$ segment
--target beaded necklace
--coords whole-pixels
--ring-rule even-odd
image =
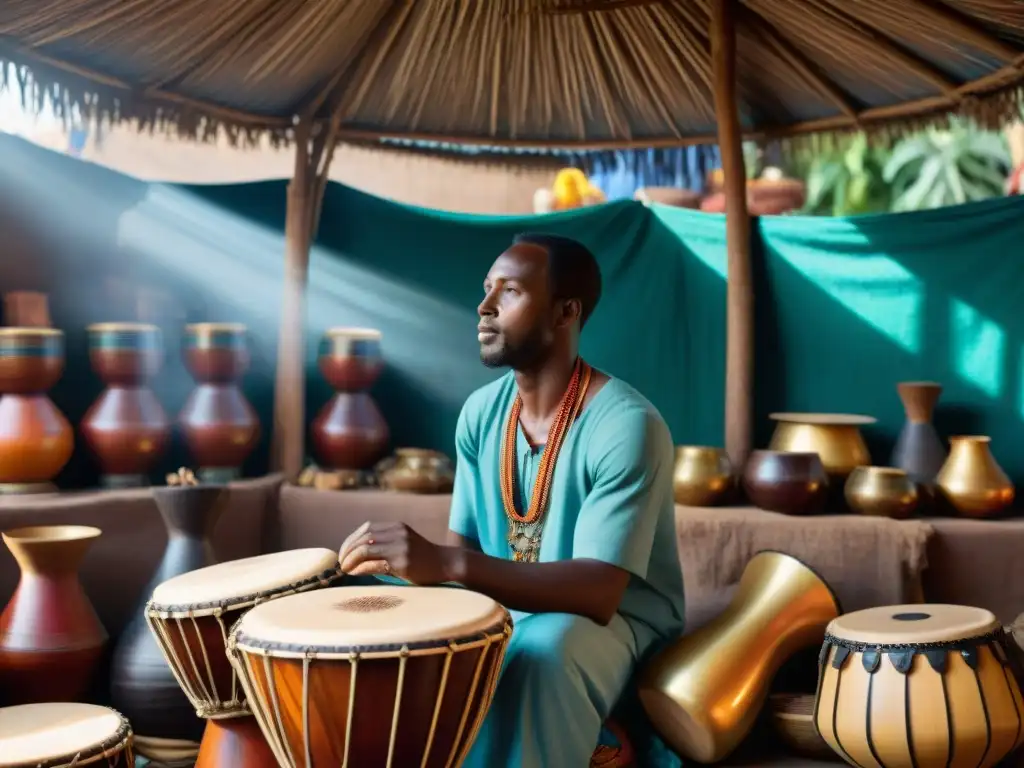
[[[515,488],[516,466],[516,446],[522,402],[518,393],[512,406],[503,436],[501,455],[500,482],[503,504],[508,521],[509,530],[507,539],[515,562],[536,562],[540,548],[544,514],[547,508],[556,460],[567,433],[582,408],[591,379],[592,368],[578,357],[567,388],[548,433],[529,506],[524,515],[517,511]]]

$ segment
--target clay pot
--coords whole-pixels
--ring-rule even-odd
[[[996,516],[1006,511],[1015,499],[1015,487],[994,458],[990,449],[991,438],[984,436],[957,436],[950,438],[950,454],[936,477],[936,491],[943,505],[966,517],[983,518]]]
[[[93,369],[108,387],[85,415],[81,427],[84,440],[95,456],[101,470],[101,482],[108,487],[136,487],[148,484],[147,476],[164,452],[170,433],[170,423],[165,411],[146,382],[159,371],[163,358],[162,334],[156,326],[131,323],[105,323],[90,326],[88,330],[90,359]]]
[[[137,750],[144,754],[145,745],[155,738],[200,741],[204,726],[182,690],[146,622],[145,607],[156,587],[170,578],[217,563],[210,540],[227,498],[224,485],[154,487],[153,495],[168,532],[168,543],[162,558],[115,649],[111,672],[112,704],[130,720],[137,736]]]
[[[896,386],[906,412],[906,420],[899,435],[891,460],[892,466],[905,470],[912,479],[924,485],[932,485],[946,458],[946,450],[932,422],[934,410],[942,391],[942,385],[932,382],[901,382]]]
[[[40,526],[11,530],[3,533],[3,540],[19,565],[20,577],[16,591],[0,616],[0,698],[10,705],[51,702],[80,701],[87,693],[108,637],[80,583],[78,573],[81,562],[92,543],[102,532],[97,528],[78,526]]]
[[[45,393],[62,377],[65,363],[64,332],[50,328],[8,328],[0,328],[0,491],[9,493],[53,491],[52,481],[66,465],[73,452],[74,438],[72,426]]]
[[[675,502],[679,504],[689,506],[713,506],[724,502],[734,489],[736,484],[731,462],[723,449],[704,446],[681,446],[676,448],[673,481]]]
[[[337,392],[317,415],[312,424],[311,437],[318,460],[325,468],[362,470],[371,468],[384,452],[390,437],[387,423],[367,391],[378,378],[383,367],[380,332],[372,329],[334,328],[326,331],[320,345],[318,364],[321,374]]]
[[[184,358],[187,368],[198,383],[180,412],[179,421],[189,451],[199,467],[198,476],[206,482],[227,482],[242,476],[242,466],[256,446],[260,435],[260,427],[257,414],[240,389],[238,382],[248,368],[250,361],[246,326],[239,324],[202,323],[187,326],[185,332]]]
[[[454,481],[454,469],[449,458],[440,452],[426,449],[408,448],[396,449],[394,456],[384,460],[377,466],[376,471],[380,487],[389,490],[419,494],[451,493]]]
[[[847,479],[844,490],[845,500],[852,511],[865,515],[904,519],[909,517],[917,510],[920,499],[917,484],[904,470],[893,468],[872,466],[855,468]]]
[[[760,509],[786,514],[797,515],[819,514],[823,511],[828,491],[828,476],[817,453],[804,452],[800,453],[768,450],[759,450],[752,453],[746,465],[743,476],[743,488],[750,501]]]
[[[781,178],[783,179],[760,179],[747,181],[747,207],[749,216],[779,215],[798,210],[803,207],[806,197],[805,185],[801,180]],[[700,208],[703,212],[716,213],[725,213],[726,203],[724,191],[714,190],[701,201]]]

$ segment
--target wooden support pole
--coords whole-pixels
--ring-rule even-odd
[[[305,454],[305,352],[306,296],[310,250],[315,239],[331,160],[333,156],[337,126],[332,120],[331,126],[316,125],[310,119],[300,119],[295,128],[295,171],[287,189],[287,206],[285,230],[285,259],[274,400],[274,421],[272,437],[272,468],[284,474],[286,480],[294,481],[301,472]]]
[[[750,230],[751,224],[748,215],[742,137],[737,98],[735,21],[737,0],[712,0],[711,43],[715,87],[714,94],[723,177],[726,212],[727,274],[725,421],[725,449],[737,469],[743,466],[752,448],[753,407],[754,307]]]

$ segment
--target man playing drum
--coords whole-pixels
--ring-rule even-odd
[[[670,432],[656,409],[630,385],[591,368],[578,355],[579,336],[601,294],[601,274],[593,254],[577,241],[550,235],[521,235],[495,262],[486,276],[478,330],[482,361],[489,367],[509,367],[510,373],[472,393],[461,411],[456,432],[457,468],[450,520],[450,546],[434,545],[403,524],[365,524],[347,539],[339,554],[344,573],[393,575],[423,586],[451,581],[493,598],[511,611],[515,624],[497,694],[466,765],[472,768],[582,767],[588,765],[604,721],[624,691],[638,663],[655,644],[680,634],[683,626],[683,585],[675,538],[672,478],[674,454]]]

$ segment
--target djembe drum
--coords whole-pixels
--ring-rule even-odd
[[[336,768],[340,766],[376,766],[380,768],[458,768],[464,760],[491,703],[512,627],[509,612],[489,598],[467,590],[441,587],[380,587],[325,590],[286,598],[255,607],[233,629],[228,652],[259,724],[282,768]]]
[[[819,677],[814,716],[816,729],[837,754],[855,766],[884,766],[888,768],[987,768],[998,763],[1024,741],[1024,703],[1008,650],[1009,637],[991,612],[982,609],[952,605],[900,605],[863,610],[840,617],[829,624],[819,659]]]
[[[46,703],[0,708],[0,766],[7,768],[93,768],[135,768],[132,746],[133,733],[128,722],[120,713],[102,706],[72,703]]]
[[[225,651],[231,626],[254,606],[266,601],[325,587],[341,576],[336,552],[325,549],[304,549],[266,555],[209,566],[168,580],[156,588],[146,608],[147,622],[182,689],[196,709],[196,714],[207,721],[196,764],[197,768],[277,768],[277,764],[256,724]]]

